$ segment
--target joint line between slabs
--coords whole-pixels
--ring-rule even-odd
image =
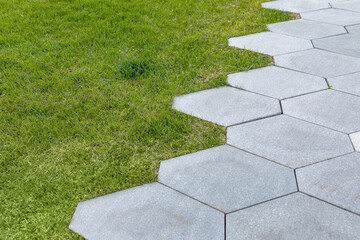
[[[248,123],[253,122],[260,120],[266,119],[268,118],[275,117],[281,115],[282,115],[281,110],[280,108],[280,112],[275,114],[270,115],[263,117],[258,118],[247,121],[246,121],[239,123],[234,124],[227,126],[226,125],[226,129],[232,127]]]
[[[347,209],[337,205],[333,203],[329,202],[325,200],[312,195],[302,191],[298,191],[301,193],[310,197],[318,200],[333,206],[345,211],[346,211],[360,217],[360,214]]]
[[[303,96],[317,93],[323,91],[329,90],[328,86],[327,88],[317,90],[310,92],[305,93],[293,96],[281,99],[281,101],[285,101],[286,100],[295,98]],[[326,79],[325,80],[326,82]]]
[[[224,215],[224,240],[226,240],[226,212]]]
[[[211,208],[215,210],[224,214],[225,214],[225,212],[210,205],[195,198],[180,191],[172,187],[161,182],[158,181],[156,182],[166,187],[183,195],[198,202]]]
[[[232,211],[227,213],[226,215],[241,211],[252,207],[266,203],[274,200],[288,196],[294,194],[298,193],[298,191],[296,191],[283,195],[273,198],[267,200],[254,204],[248,206],[237,210]]]
[[[321,51],[324,51],[330,53],[339,55],[352,58],[359,59],[360,57],[347,54],[343,53],[341,53],[333,51],[326,49],[321,48],[319,47],[315,47],[313,48]]]
[[[291,115],[289,115],[285,113],[284,114],[284,115],[295,119],[303,121],[308,123],[313,124],[317,126],[321,127],[334,131],[344,134],[348,134],[348,133],[340,131],[341,130],[338,130],[325,126],[317,124],[318,123],[310,122],[310,121],[295,117]]]
[[[346,94],[351,95],[356,97],[360,97],[360,95],[352,94],[354,93],[345,92],[345,91],[334,88],[331,88],[331,90],[343,93],[344,94]]]
[[[293,170],[295,169],[293,168],[283,164],[267,158],[263,156],[261,156],[257,154],[241,148],[231,144],[228,143],[224,144],[235,148],[250,154],[263,159],[279,165]]]
[[[350,134],[348,134],[348,136],[354,151],[357,152],[354,144],[350,136]]]
[[[320,160],[316,162],[303,166],[302,166],[295,168],[294,169],[296,170],[308,167],[314,165],[327,161],[328,161],[341,157],[355,153],[355,151],[351,151],[353,152],[349,152],[344,154],[338,155],[334,157],[329,158]]]
[[[294,175],[297,189],[298,193],[299,191],[299,186],[297,178],[296,169],[294,169]]]

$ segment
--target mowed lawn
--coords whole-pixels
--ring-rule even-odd
[[[227,43],[229,37],[238,36],[266,30],[266,24],[290,19],[292,15],[261,8],[261,0],[36,0],[0,0],[0,239],[76,239],[80,237],[66,229],[78,202],[87,199],[143,184],[156,181],[159,162],[165,159],[223,144],[225,139],[225,128],[177,112],[171,108],[174,96],[226,85],[226,74],[269,65],[271,57],[229,47]]]

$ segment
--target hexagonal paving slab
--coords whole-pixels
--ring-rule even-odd
[[[230,146],[225,145],[179,157],[161,162],[158,181],[211,206],[224,212],[229,212],[233,211],[293,192],[297,192],[297,187],[293,170],[274,163],[267,160],[245,152]]]
[[[350,137],[354,147],[357,152],[360,152],[360,132],[358,132],[350,134]]]
[[[343,91],[349,93],[353,94],[358,95],[360,96],[360,72],[352,74],[351,74],[334,78],[329,78],[328,81],[330,85],[334,89]]]
[[[302,240],[306,239],[327,240],[333,239],[350,240],[358,239],[360,235],[360,217],[331,205],[300,193],[297,193],[271,201],[227,215],[226,220],[227,227],[226,230],[226,240],[252,239],[256,240],[269,239],[281,239]]]
[[[196,117],[219,124],[224,126],[228,126],[236,124],[269,116],[276,115],[281,113],[280,106],[278,100],[252,93],[229,87],[222,87],[175,97],[173,107],[177,110]]]
[[[337,2],[331,4],[332,7],[334,8],[347,10],[352,11],[360,12],[360,1],[358,0],[353,0],[349,1]]]
[[[299,13],[309,11],[314,11],[314,10],[330,8],[330,4],[326,1],[320,0],[280,0],[278,1],[274,1],[266,2],[262,3],[262,7],[265,8],[291,12],[295,13]]]
[[[227,80],[230,85],[261,94],[280,99],[286,98],[327,88],[328,87],[324,78],[285,69],[273,66],[252,70],[245,72],[241,72],[229,75]]]
[[[360,97],[356,96],[333,90],[326,90],[293,98],[282,101],[283,112],[288,115],[337,130],[347,133],[351,133],[360,130]]]
[[[276,55],[304,50],[313,48],[313,46],[309,40],[301,39],[293,37],[275,33],[269,32],[258,33],[239,37],[229,38],[229,45],[243,49],[249,50],[273,56]]]
[[[310,12],[302,13],[301,16],[304,19],[312,20],[327,23],[344,26],[348,25],[359,24],[360,24],[360,13],[336,9],[325,9],[327,10],[322,10]]]
[[[360,153],[353,153],[347,155],[326,161],[302,168],[296,170],[296,173],[299,186],[299,190],[326,201],[359,214],[360,214]]]
[[[349,33],[360,33],[360,24],[356,24],[358,25],[347,26],[346,29],[347,29]]]
[[[227,143],[234,146],[287,166],[294,168],[308,165],[319,161],[349,153],[354,151],[348,135],[344,134],[313,124],[283,115],[277,116],[228,128],[227,139]]]
[[[115,239],[138,240],[169,239],[213,239],[224,240],[224,215],[220,212],[198,202],[164,186],[158,183],[150,184],[130,189],[107,195],[79,203],[75,212],[69,228],[74,231],[80,234],[87,239]]]
[[[328,78],[329,77],[334,77],[348,74],[360,71],[360,58],[353,57],[316,49],[309,50],[293,53],[283,55],[274,57],[275,63],[278,66],[296,70],[302,72]]]
[[[286,35],[307,39],[313,39],[320,38],[347,33],[344,27],[340,26],[313,21],[307,20],[299,19],[297,20],[289,21],[271,24],[267,25],[267,27],[270,31]]]
[[[327,38],[319,39],[314,40],[313,43],[316,48],[327,50],[341,54],[348,55],[356,57],[360,57],[360,34],[346,34],[344,35],[336,36]]]

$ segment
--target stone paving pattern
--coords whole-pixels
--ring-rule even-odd
[[[211,89],[176,97],[175,96],[173,107],[177,110],[193,116],[225,126],[228,126],[241,123],[266,117],[270,115],[277,115],[281,113],[279,101],[271,98],[229,87],[220,87],[222,88]]]
[[[350,33],[360,33],[360,24],[356,24],[358,25],[346,26],[347,31]]]
[[[359,38],[359,34],[345,34],[343,35],[335,36],[327,38],[317,39],[313,41],[314,46],[317,48],[329,51],[356,57],[360,57],[360,49]]]
[[[360,130],[360,97],[333,90],[326,90],[289,99],[283,100],[282,105],[284,114],[288,115],[327,127],[346,133],[351,133]]]
[[[270,31],[285,35],[312,40],[314,39],[327,37],[347,33],[344,27],[325,23],[321,23],[313,21],[301,19],[296,20],[271,24],[270,23],[267,27]]]
[[[274,117],[235,126],[229,128],[227,134],[227,143],[240,149],[247,151],[289,167],[294,168],[304,166],[341,155],[354,151],[349,138],[346,134],[342,133],[317,125],[290,117],[285,115]]]
[[[264,32],[245,36],[232,38],[229,39],[229,45],[232,46],[245,49],[254,51],[274,56],[275,55],[279,55],[313,48],[312,43],[308,40],[293,37],[275,33],[269,32]]]
[[[231,86],[279,99],[287,98],[328,88],[328,86],[325,79],[323,78],[286,69],[273,66],[267,67],[228,75],[228,82]]]
[[[343,26],[350,25],[360,24],[360,13],[356,12],[348,11],[337,9],[328,9],[324,10],[314,11],[303,13],[301,15],[302,18],[308,20],[313,20],[313,21],[326,23]]]
[[[333,89],[337,90],[356,95],[360,96],[360,72],[356,73],[343,76],[332,78],[327,79],[329,84],[332,88]]]
[[[356,72],[360,69],[360,58],[354,57],[317,49],[309,49],[311,50],[297,52],[274,57],[275,65],[297,71],[319,76],[327,78],[331,77],[335,77]]]
[[[297,187],[293,170],[283,166],[272,163],[264,159],[230,146],[225,145],[187,155],[161,162],[158,181],[164,184],[213,207],[227,213],[283,195],[297,191]],[[252,178],[251,182],[247,181]]]
[[[227,127],[226,145],[221,146],[163,161],[160,166],[158,182],[129,189],[79,203],[68,228],[87,239],[164,240],[201,240],[284,239],[299,240],[306,239],[333,240],[360,239],[360,0],[278,0],[261,4],[266,8],[300,13],[302,19],[268,25],[269,32],[253,34],[229,39],[230,46],[273,56],[275,65],[245,72],[230,74],[227,81],[232,87],[221,87],[175,97],[173,107],[179,111]]]
[[[355,183],[360,183],[360,153],[353,153],[333,159],[330,161],[325,161],[306,167],[297,169],[296,174],[299,187],[299,190],[339,206],[360,214],[360,184],[352,184]]]

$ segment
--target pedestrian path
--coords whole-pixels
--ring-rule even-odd
[[[268,25],[269,31],[229,39],[229,45],[274,56],[274,66],[228,75],[228,86],[212,89],[175,97],[173,107],[181,112],[227,127],[227,144],[161,162],[157,182],[114,193],[79,203],[68,228],[88,239],[161,240],[209,240],[282,239],[351,240],[360,239],[360,0],[280,0],[263,3],[263,7],[301,14],[302,19]]]

